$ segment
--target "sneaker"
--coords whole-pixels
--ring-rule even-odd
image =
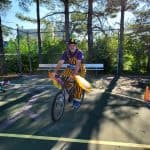
[[[73,103],[72,107],[75,109],[78,109],[79,108],[81,104],[79,100],[75,99],[73,99]]]

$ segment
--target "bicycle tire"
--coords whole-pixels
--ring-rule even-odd
[[[51,112],[51,116],[53,121],[57,121],[61,119],[64,113],[65,105],[65,99],[64,95],[62,91],[61,91],[57,93],[54,98],[52,104]]]

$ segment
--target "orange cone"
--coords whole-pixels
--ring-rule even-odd
[[[147,85],[144,93],[144,101],[146,102],[150,102],[150,90],[148,86]]]

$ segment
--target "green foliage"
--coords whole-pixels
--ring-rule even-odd
[[[8,53],[14,53],[12,54],[16,53],[17,45],[16,46],[16,41],[11,39],[10,39],[6,48],[5,47],[5,52]]]
[[[86,62],[88,58],[88,49],[87,40],[82,40],[80,43],[79,41],[78,48],[83,52],[84,56],[84,61]]]
[[[37,0],[17,0],[20,7],[21,8],[25,11],[28,11],[26,12],[30,11],[31,8],[30,7],[32,4],[37,2]],[[48,5],[50,5],[51,0],[39,0],[41,6],[42,5],[48,7]]]
[[[87,17],[87,14],[79,13],[73,13],[75,14],[71,14],[71,20],[75,21],[73,22],[78,21],[85,21]]]
[[[146,71],[146,54],[144,49],[144,45],[142,41],[138,38],[134,39],[136,38],[126,37],[125,42],[125,46],[124,63],[124,69],[130,71],[130,72],[143,73]]]
[[[33,71],[34,69],[35,71],[38,65],[37,54],[37,46],[36,39],[34,38],[30,38],[29,45],[30,43],[30,51],[28,50],[28,46],[27,39],[26,35],[22,35],[21,37],[20,35],[20,49],[21,57],[23,65],[23,72],[29,72],[29,53],[31,58],[32,64]],[[8,45],[5,49],[5,53],[9,54],[8,55],[8,57],[6,54],[6,58],[7,70],[9,72],[18,72],[18,66],[17,51],[18,47],[17,43],[17,39],[12,40],[11,38],[8,43]]]
[[[28,16],[25,16],[21,13],[16,13],[16,15],[15,16],[19,19],[23,21],[28,21],[29,22],[36,23],[37,21],[37,20],[32,18]]]
[[[4,57],[6,58],[5,59],[6,63],[5,61],[7,70],[9,73],[15,73],[13,72],[17,73],[18,71],[17,57],[16,55],[8,55]]]
[[[107,72],[111,72],[114,71],[115,65],[116,67],[117,59],[117,52],[116,54],[117,48],[117,41],[115,37],[113,38],[107,37],[103,37],[105,38],[97,38],[94,44],[94,53],[93,57],[94,55],[92,62],[95,63],[103,63],[105,67],[105,71]]]
[[[116,71],[117,61],[117,52],[118,42],[117,35],[115,34],[110,37],[107,36],[103,37],[98,37],[94,42],[93,60],[88,61],[88,43],[86,39],[82,39],[78,44],[79,49],[83,51],[85,59],[85,63],[104,63],[105,69],[105,71],[110,73],[114,71]],[[125,49],[124,54],[124,70],[128,72],[139,73],[145,73],[146,71],[147,55],[147,47],[145,46],[145,42],[143,42],[143,39],[137,37],[137,38],[129,36],[126,36],[125,40],[124,49]],[[50,33],[47,33],[42,36],[43,62],[41,63],[57,63],[58,60],[66,48],[65,42],[61,40],[57,37],[54,38]],[[23,72],[29,72],[29,54],[30,54],[31,59],[32,63],[32,67],[33,71],[36,71],[38,67],[38,60],[37,43],[36,39],[30,36],[29,40],[30,48],[30,53],[29,53],[28,48],[27,38],[25,34],[20,37],[20,48],[21,56],[23,64]],[[8,55],[7,57],[6,55],[6,60],[7,68],[8,72],[18,72],[18,66],[17,55]],[[7,53],[16,54],[17,44],[17,39],[16,39],[8,41],[8,45],[5,49],[6,54]]]
[[[26,54],[22,54],[21,56],[23,64],[23,72],[29,73],[30,71],[29,60],[29,56],[27,52]],[[35,72],[36,72],[36,71],[38,67],[38,59],[37,54],[36,54],[32,52],[30,54],[32,67],[32,71]]]
[[[44,37],[43,46],[43,56],[44,58],[43,63],[58,63],[56,62],[60,59],[59,58],[65,49],[65,45],[64,41],[63,41],[58,38],[57,37],[53,38],[47,35]]]
[[[0,12],[4,11],[10,8],[11,6],[12,1],[10,0],[1,0],[0,3]]]

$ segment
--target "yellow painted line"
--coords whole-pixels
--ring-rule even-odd
[[[78,143],[93,144],[101,145],[116,146],[126,147],[135,148],[139,148],[150,149],[150,145],[146,144],[141,144],[131,143],[117,142],[109,141],[93,140],[78,139],[68,138],[58,137],[42,136],[31,135],[25,134],[16,134],[4,133],[0,133],[0,137],[15,138],[29,139],[38,140],[56,141],[71,142]]]

